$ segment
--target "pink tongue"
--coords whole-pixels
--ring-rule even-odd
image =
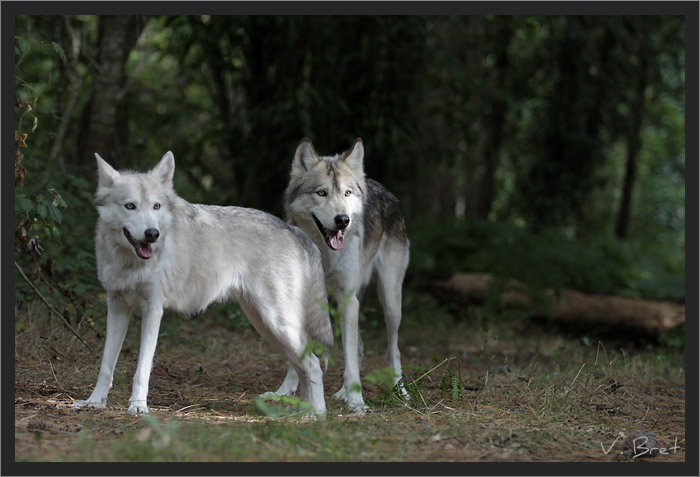
[[[336,235],[329,236],[329,243],[331,247],[335,250],[340,250],[344,245],[344,241],[343,232],[342,230],[338,230],[335,234]]]
[[[150,244],[141,242],[137,242],[137,244],[135,248],[138,256],[141,258],[146,259],[150,258],[152,256],[153,252],[152,248]]]

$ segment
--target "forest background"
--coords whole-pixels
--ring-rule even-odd
[[[200,16],[29,16],[17,18],[15,58],[16,90],[15,258],[39,286],[75,308],[87,290],[97,291],[92,244],[96,213],[91,203],[96,182],[95,151],[119,168],[148,169],[168,150],[173,150],[177,161],[176,190],[190,202],[255,207],[281,216],[281,202],[295,146],[302,137],[310,137],[321,154],[341,153],[359,136],[365,141],[367,175],[385,184],[402,202],[412,242],[411,272],[485,271],[518,279],[535,288],[572,287],[583,290],[683,301],[685,273],[685,81],[684,17],[674,16],[373,16]],[[28,289],[17,286],[18,306],[34,296]]]
[[[518,16],[409,16],[23,15],[15,18],[15,208],[14,212],[15,266],[15,452],[19,460],[627,460],[621,453],[601,453],[601,444],[634,429],[653,429],[668,446],[680,441],[681,452],[667,459],[685,460],[685,325],[651,333],[631,327],[607,326],[608,310],[593,321],[557,323],[548,315],[554,300],[567,300],[567,290],[652,300],[685,304],[686,18],[674,15]],[[404,315],[400,337],[404,372],[415,395],[412,403],[398,402],[382,384],[383,324],[376,297],[366,296],[361,316],[366,355],[363,383],[373,413],[360,420],[344,417],[341,405],[329,399],[329,421],[302,424],[257,423],[255,414],[280,415],[252,398],[283,378],[284,364],[265,349],[236,305],[217,305],[198,316],[163,320],[149,398],[156,419],[130,420],[124,416],[138,345],[138,327],[131,324],[106,412],[72,413],[70,403],[88,396],[97,372],[105,325],[104,293],[97,279],[94,255],[96,152],[117,168],[148,170],[169,150],[175,154],[175,191],[189,202],[252,207],[282,216],[282,198],[297,143],[309,137],[322,155],[343,152],[360,136],[365,146],[365,172],[391,190],[401,201],[411,242],[411,260],[404,286]],[[483,303],[466,302],[462,296],[436,293],[435,284],[455,273],[487,273],[492,277]],[[502,301],[513,278],[530,302],[515,309]],[[342,383],[342,365],[336,357],[323,381],[329,394]],[[228,423],[217,434],[210,428],[222,418]]]

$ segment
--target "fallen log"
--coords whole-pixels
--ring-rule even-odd
[[[523,285],[512,279],[501,296],[501,303],[505,306],[515,305],[532,307],[537,313],[557,320],[603,322],[643,328],[654,332],[667,331],[685,322],[685,305],[670,301],[657,301],[620,296],[584,293],[567,288],[559,296],[549,289],[544,295],[552,305],[548,310],[540,303],[535,303],[523,290]],[[459,295],[473,302],[482,303],[486,300],[489,284],[494,276],[484,273],[456,273],[448,279],[434,282],[432,288],[440,295]]]

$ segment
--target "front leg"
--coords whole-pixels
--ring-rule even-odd
[[[342,313],[341,324],[341,334],[345,364],[344,377],[344,384],[342,389],[333,396],[337,398],[343,398],[350,409],[357,412],[370,410],[364,403],[361,390],[359,356],[358,352],[360,344],[359,337],[359,301],[353,293]]]
[[[107,292],[107,323],[105,343],[98,379],[93,391],[88,399],[75,402],[72,407],[77,410],[84,407],[105,408],[108,392],[112,386],[114,370],[128,327],[132,310],[120,294],[112,292]]]
[[[148,413],[147,398],[150,377],[158,336],[160,324],[163,312],[162,301],[159,299],[144,300],[141,306],[142,314],[141,341],[137,368],[134,377],[132,394],[129,400],[128,412],[132,414]]]

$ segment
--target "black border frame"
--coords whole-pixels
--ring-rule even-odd
[[[268,14],[331,15],[501,14],[508,15],[684,15],[686,23],[686,351],[686,461],[682,463],[659,463],[639,464],[604,462],[551,463],[547,462],[477,463],[347,463],[341,464],[285,463],[17,463],[14,459],[14,430],[8,423],[14,420],[14,380],[3,379],[2,388],[2,475],[385,475],[699,475],[698,447],[698,290],[699,239],[698,228],[698,139],[693,132],[698,130],[698,5],[697,1],[596,1],[580,2],[520,1],[472,2],[450,1],[359,2],[341,1],[265,1],[261,2],[209,1],[153,1],[95,2],[3,1],[1,6],[2,50],[2,122],[2,152],[5,159],[1,167],[2,229],[1,251],[5,261],[2,267],[2,314],[14,313],[14,269],[7,260],[14,255],[14,233],[10,231],[9,219],[14,209],[14,186],[9,158],[14,153],[14,109],[8,106],[14,102],[14,20],[17,15],[118,14],[171,14],[264,15]],[[14,376],[14,322],[8,317],[2,322],[2,371],[5,376]]]

